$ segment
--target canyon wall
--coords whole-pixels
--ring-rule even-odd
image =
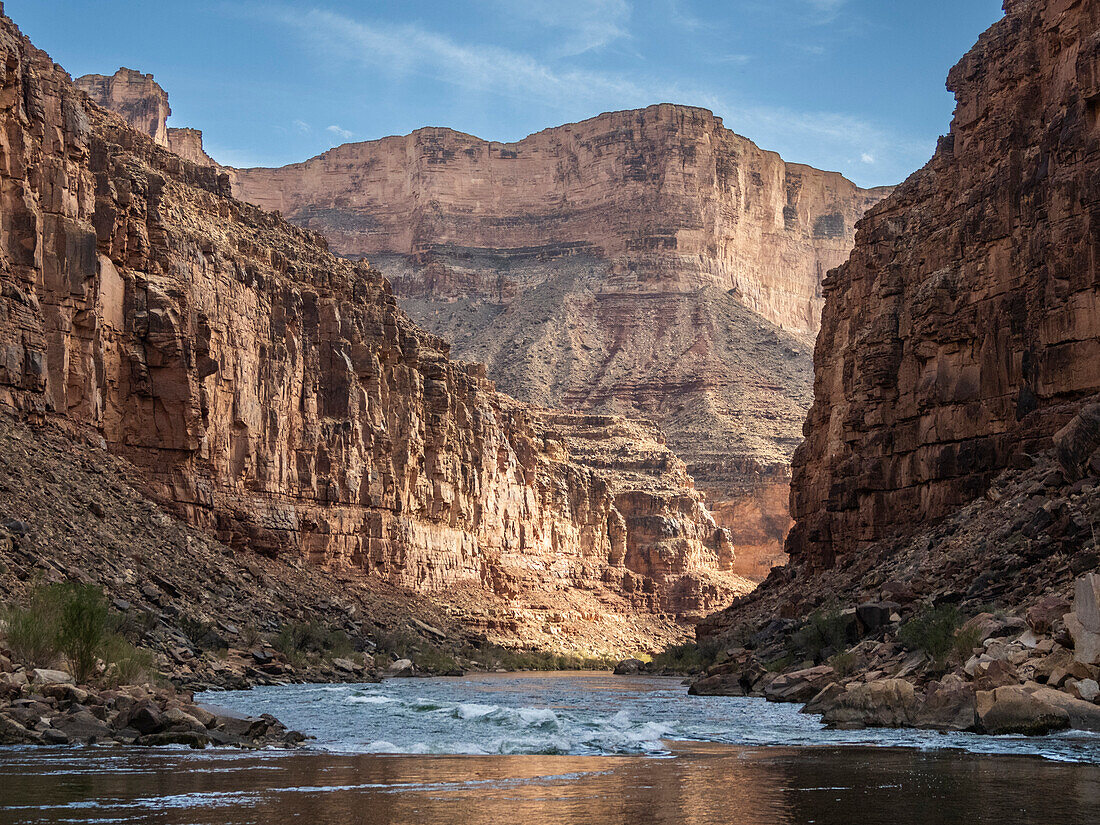
[[[727,533],[716,526],[679,461],[649,425],[608,417],[571,416],[532,408],[497,392],[481,366],[451,360],[446,342],[420,329],[398,308],[385,278],[368,264],[336,258],[320,236],[231,196],[228,178],[219,168],[192,163],[162,147],[158,131],[135,130],[75,88],[67,75],[4,18],[0,22],[0,120],[0,280],[0,403],[28,417],[59,416],[94,431],[108,448],[143,469],[152,495],[233,546],[261,553],[302,557],[320,565],[443,596],[473,628],[504,641],[610,650],[653,648],[684,631],[675,625],[727,600],[746,585],[729,571],[732,553]]]
[[[824,281],[825,311],[815,354],[815,400],[806,426],[807,440],[795,453],[792,510],[797,523],[787,542],[793,558],[809,566],[830,567],[859,547],[941,517],[984,492],[994,474],[1012,463],[1028,464],[1025,454],[1050,446],[1050,437],[1075,412],[1080,400],[1100,388],[1100,5],[1084,0],[1008,0],[1005,18],[992,27],[948,75],[958,103],[949,136],[942,138],[934,158],[860,222],[852,257]]]
[[[490,376],[516,398],[550,406],[647,418],[659,422],[722,523],[738,535],[738,570],[756,575],[780,558],[788,525],[789,464],[811,396],[810,338],[818,328],[823,274],[847,258],[860,216],[890,190],[862,190],[840,175],[789,163],[731,131],[708,110],[664,104],[545,130],[516,143],[491,142],[439,127],[419,130],[410,135],[341,146],[308,161],[278,169],[231,169],[234,191],[242,199],[280,211],[293,222],[322,232],[340,255],[368,258],[388,276],[403,306],[418,322],[452,342],[458,355],[488,364]]]
[[[383,253],[420,254],[447,247],[546,257],[587,254],[613,262],[603,289],[627,294],[685,292],[707,287],[736,291],[742,304],[791,332],[813,334],[818,329],[821,305],[820,282],[826,272],[848,258],[855,223],[887,190],[862,190],[838,174],[786,162],[724,127],[721,119],[704,109],[662,103],[645,109],[604,114],[579,123],[544,130],[517,143],[492,142],[443,128],[424,128],[409,135],[340,146],[310,160],[278,169],[240,169],[233,174],[234,192],[242,199],[281,212],[293,221],[324,233],[337,253],[358,258]]]

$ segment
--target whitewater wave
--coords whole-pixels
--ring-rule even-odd
[[[668,752],[664,739],[675,733],[675,725],[638,720],[625,710],[603,718],[566,710],[532,706],[515,707],[481,702],[448,702],[421,697],[403,700],[385,694],[359,691],[343,699],[347,705],[360,706],[366,714],[384,713],[391,722],[407,719],[408,742],[377,739],[360,744],[358,751],[382,754],[423,754],[428,753],[476,755],[503,754],[511,755],[608,754],[663,754]]]

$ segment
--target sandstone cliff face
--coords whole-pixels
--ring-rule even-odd
[[[792,511],[797,523],[787,544],[794,557],[813,565],[830,565],[852,549],[945,514],[984,491],[993,475],[1022,451],[1042,448],[1075,409],[1075,401],[1100,389],[1100,186],[1100,6],[1078,0],[1014,0],[1005,3],[1006,15],[951,72],[948,84],[959,100],[949,137],[943,138],[933,159],[863,220],[850,261],[825,279],[826,306],[815,356],[815,401],[806,426],[807,440],[795,455]]]
[[[340,254],[369,258],[389,276],[404,307],[424,326],[453,342],[460,356],[485,363],[502,388],[525,401],[580,410],[646,417],[659,422],[724,525],[738,532],[740,571],[757,573],[780,556],[787,528],[788,468],[810,397],[809,337],[818,329],[823,274],[847,258],[858,217],[889,190],[861,190],[839,175],[788,163],[725,128],[720,119],[703,109],[663,104],[636,111],[618,112],[538,133],[514,144],[493,143],[445,129],[421,129],[411,135],[338,147],[312,160],[279,169],[232,170],[233,189],[242,199],[282,211],[291,221],[323,232]]]
[[[167,93],[154,79],[153,74],[145,74],[123,67],[111,76],[92,74],[83,76],[73,81],[78,88],[87,93],[94,102],[103,107],[118,113],[134,128],[152,138],[158,146],[169,147],[169,132],[166,122],[171,113]]]
[[[81,76],[72,82],[75,86],[89,95],[93,102],[120,115],[133,128],[153,138],[155,143],[196,164],[214,166],[219,166],[204,150],[202,132],[192,128],[172,128],[167,126],[167,120],[171,113],[167,92],[155,81],[152,74],[145,74],[123,67],[110,76],[94,74]]]
[[[442,128],[425,128],[406,136],[340,146],[312,160],[282,168],[235,170],[234,192],[244,200],[277,210],[296,222],[323,232],[338,253],[359,258],[387,252],[418,254],[445,246],[551,257],[588,253],[613,262],[605,289],[633,294],[687,292],[706,287],[737,291],[741,303],[789,331],[813,334],[817,329],[821,305],[820,282],[826,271],[846,260],[855,221],[886,192],[861,190],[840,175],[786,162],[723,127],[721,119],[704,109],[664,104],[640,110],[609,113],[578,123],[545,130],[512,145],[488,141]]]
[[[216,168],[189,163],[94,104],[5,18],[0,23],[0,48],[6,57],[0,83],[3,291],[0,300],[0,403],[29,415],[58,415],[97,429],[110,449],[145,469],[152,494],[231,545],[272,554],[298,553],[317,563],[427,592],[444,592],[472,623],[506,640],[602,648],[651,647],[679,631],[659,614],[693,615],[728,598],[743,583],[728,573],[730,546],[692,490],[682,464],[645,428],[622,421],[573,419],[569,428],[590,442],[637,443],[636,484],[583,456],[576,458],[555,434],[559,419],[498,394],[481,367],[449,360],[446,343],[418,328],[400,311],[379,271],[333,257],[322,238],[230,196],[228,178]]]

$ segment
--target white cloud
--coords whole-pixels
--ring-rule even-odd
[[[353,137],[353,132],[342,128],[336,124],[327,126],[325,130],[346,141],[352,137]]]
[[[552,42],[548,43],[548,53],[558,56],[573,56],[603,48],[613,42],[630,36],[628,28],[632,10],[627,0],[523,0],[519,3],[509,0],[489,0],[504,14],[536,24],[544,29],[548,35],[553,34]]]
[[[306,122],[297,118],[292,124],[298,132],[304,135],[312,134],[312,127]]]
[[[637,84],[613,75],[570,68],[556,69],[530,55],[495,46],[461,43],[447,36],[416,25],[360,21],[325,10],[313,9],[303,13],[285,11],[279,15],[280,21],[309,38],[318,55],[356,62],[384,72],[400,75],[422,75],[470,89],[488,90],[522,98],[535,97],[543,102],[561,105],[582,98],[605,98],[609,96],[639,100],[647,94]]]
[[[875,164],[875,157],[871,154],[867,152],[863,152],[861,155],[861,162],[865,164]]]
[[[810,7],[811,10],[819,15],[824,19],[830,20],[836,16],[843,6],[847,4],[848,0],[805,0],[806,5]]]

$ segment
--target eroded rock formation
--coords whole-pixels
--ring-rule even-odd
[[[611,113],[502,144],[439,128],[421,129],[410,135],[342,146],[308,161],[279,169],[233,170],[234,191],[243,199],[283,212],[292,221],[324,233],[339,254],[369,258],[389,276],[404,307],[423,325],[453,342],[459,355],[488,364],[490,376],[517,398],[551,406],[645,417],[660,423],[723,524],[737,531],[745,572],[758,573],[779,556],[787,527],[788,465],[809,400],[809,338],[818,328],[823,274],[847,258],[857,219],[889,190],[861,190],[841,176],[786,162],[724,127],[720,118],[703,109],[663,104],[642,110]]]
[[[681,462],[644,426],[620,420],[572,418],[532,409],[496,392],[482,367],[450,360],[446,343],[416,327],[399,308],[378,270],[334,257],[321,237],[230,196],[228,178],[219,169],[186,161],[90,101],[4,17],[0,29],[4,70],[0,84],[3,290],[0,302],[0,403],[28,415],[57,415],[98,431],[108,448],[143,468],[153,495],[231,545],[269,554],[298,554],[327,567],[373,576],[424,592],[444,592],[471,622],[502,638],[583,648],[653,646],[679,632],[664,614],[688,617],[729,598],[743,583],[729,572],[730,543],[700,503]],[[601,442],[631,467],[629,478],[601,457]]]
[[[823,324],[815,355],[815,400],[806,428],[807,440],[795,455],[792,511],[797,523],[787,544],[793,556],[814,566],[826,566],[858,547],[937,518],[984,492],[993,476],[1023,452],[1050,447],[1050,438],[1076,411],[1080,400],[1100,387],[1100,5],[1079,0],[1009,0],[1005,19],[993,26],[951,72],[947,83],[959,101],[949,136],[943,138],[933,159],[862,220],[850,261],[826,278]]]

